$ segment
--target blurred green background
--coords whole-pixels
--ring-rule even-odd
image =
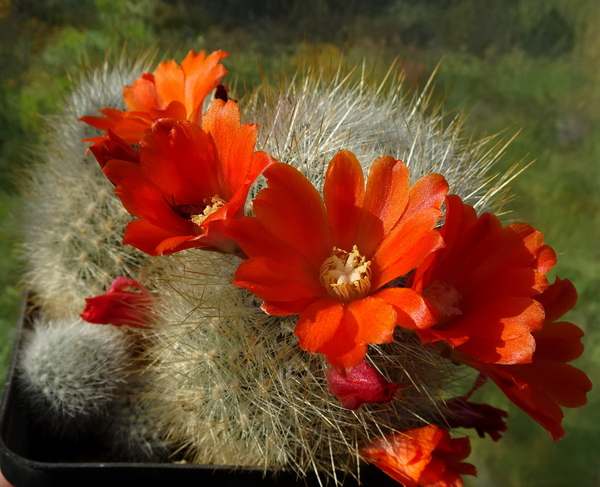
[[[21,290],[18,283],[23,264],[19,259],[21,170],[44,146],[40,115],[52,114],[78,73],[82,62],[94,53],[155,47],[159,53],[181,59],[189,49],[224,49],[233,55],[224,62],[238,80],[238,92],[261,81],[261,68],[268,77],[315,61],[324,66],[351,65],[364,58],[376,62],[375,69],[384,72],[394,61],[404,68],[408,84],[424,84],[442,57],[434,93],[445,100],[446,111],[468,109],[466,136],[492,134],[508,127],[507,137],[521,130],[499,165],[505,169],[515,162],[537,160],[514,184],[511,219],[529,222],[542,231],[560,257],[555,272],[574,281],[580,293],[579,305],[567,316],[585,330],[586,355],[575,363],[598,382],[600,355],[600,37],[600,3],[596,0],[381,0],[370,5],[360,0],[141,0],[0,0],[0,373],[3,377],[12,343],[12,329],[17,318]],[[566,411],[566,437],[555,444],[547,433],[489,385],[478,396],[510,411],[509,431],[499,443],[474,438],[472,460],[479,469],[479,479],[466,481],[471,486],[583,487],[600,485],[600,394],[592,390],[587,407]]]

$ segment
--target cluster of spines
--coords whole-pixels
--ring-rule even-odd
[[[367,79],[354,80],[353,72],[343,75],[340,70],[332,80],[325,80],[317,73],[311,72],[275,89],[265,86],[249,97],[243,111],[246,120],[258,123],[260,127],[258,146],[280,161],[296,166],[321,190],[327,165],[338,150],[346,149],[356,154],[367,173],[373,161],[384,155],[392,155],[409,165],[413,182],[428,174],[439,173],[444,175],[449,184],[451,193],[459,194],[465,202],[474,206],[480,211],[498,210],[506,201],[510,182],[514,177],[518,164],[502,175],[490,175],[490,171],[503,154],[507,143],[493,137],[478,140],[463,137],[465,113],[459,113],[449,120],[443,114],[441,105],[435,106],[431,100],[429,84],[420,94],[404,92],[401,78],[390,83],[388,77],[378,85]],[[264,185],[264,180],[255,186],[255,195]]]

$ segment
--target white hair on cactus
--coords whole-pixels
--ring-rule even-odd
[[[44,321],[38,320],[28,335],[20,355],[19,372],[20,384],[27,401],[37,413],[50,419],[84,424],[88,421],[107,414],[109,406],[122,391],[126,382],[125,378],[131,359],[128,340],[124,331],[115,327],[89,324],[79,319],[64,319],[60,320]]]
[[[248,97],[243,107],[244,118],[260,125],[258,146],[280,161],[296,166],[321,190],[328,163],[338,150],[347,149],[356,155],[367,173],[375,159],[389,155],[404,161],[410,169],[413,182],[427,174],[440,173],[448,180],[451,193],[457,194],[480,211],[498,210],[506,200],[509,183],[514,177],[518,164],[503,175],[491,175],[490,171],[503,153],[506,146],[502,141],[493,143],[494,137],[478,140],[463,138],[464,113],[456,115],[447,125],[441,106],[432,107],[429,85],[419,94],[404,94],[401,79],[390,82],[389,76],[378,86],[363,78],[352,81],[353,72],[343,77],[340,71],[331,81],[324,81],[317,73],[310,71],[287,85],[275,87],[263,86]],[[263,179],[255,188],[255,195],[264,185]]]

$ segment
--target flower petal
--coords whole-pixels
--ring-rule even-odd
[[[308,279],[301,269],[270,258],[257,256],[240,264],[235,274],[235,286],[244,287],[263,300],[280,302],[312,299],[313,301],[327,295],[317,279]]]
[[[302,349],[312,353],[317,352],[323,345],[331,340],[341,324],[345,310],[344,303],[329,297],[324,297],[307,307],[302,313],[296,325],[294,333],[299,338],[299,344]]]
[[[366,355],[367,345],[371,343],[378,344],[392,342],[396,319],[396,314],[392,306],[380,299],[372,297],[368,297],[354,300],[346,304],[343,317],[334,335],[317,350],[326,355],[328,362],[345,376],[363,361]]]
[[[139,163],[128,161],[113,159],[106,162],[106,163],[102,171],[113,184],[118,185],[125,179],[139,179],[144,180],[147,184],[151,184],[145,176]]]
[[[153,121],[157,121],[162,118],[167,118],[174,119],[180,121],[185,121],[187,116],[185,107],[180,101],[174,100],[169,103],[164,110],[156,108],[150,108],[148,111],[150,117]]]
[[[322,347],[318,351],[326,356],[327,360],[338,372],[344,376],[351,374],[352,370],[360,364],[365,358],[367,351],[367,345],[354,342],[346,333],[339,331],[334,337]]]
[[[434,325],[437,321],[423,297],[410,288],[389,287],[380,290],[372,296],[383,300],[392,306],[396,313],[396,325],[411,330],[427,328]]]
[[[569,362],[581,356],[584,349],[581,339],[585,333],[577,326],[568,322],[552,322],[550,323],[545,323],[542,329],[534,333],[534,337],[536,341],[536,351],[535,356],[538,358],[551,359],[563,362]]]
[[[185,74],[185,105],[188,111],[189,119],[199,123],[202,112],[202,107],[204,100],[217,86],[223,77],[228,71],[219,62],[229,55],[227,52],[220,50],[214,52],[207,56],[203,50],[198,54],[191,50],[181,64],[183,70]]]
[[[466,315],[457,317],[447,324],[435,329],[425,330],[430,332],[466,353],[483,362],[508,364],[529,363],[535,348],[535,341],[530,332],[541,329],[544,318],[543,307],[536,301],[526,298],[512,297],[503,298],[490,302]]]
[[[407,218],[413,214],[428,208],[440,208],[446,196],[449,186],[445,178],[439,174],[431,174],[421,178],[414,184],[410,188],[408,205],[402,218]]]
[[[567,279],[562,280],[557,277],[554,283],[547,288],[544,293],[535,297],[544,307],[546,313],[545,318],[547,322],[551,322],[560,318],[575,306],[578,298],[576,289],[571,282]]]
[[[286,301],[273,301],[265,302],[261,305],[261,309],[266,313],[270,315],[282,316],[289,315],[299,315],[310,305],[315,302],[315,298],[307,298],[305,299],[301,299]]]
[[[220,189],[219,163],[213,142],[199,126],[190,122],[179,122],[169,119],[162,119],[154,124],[151,132],[142,139],[140,146],[142,166],[147,177],[167,194],[173,196],[174,200],[168,203],[175,205],[197,205],[206,206],[212,197],[217,195],[226,200],[233,195],[219,195]]]
[[[408,169],[404,163],[386,155],[374,162],[371,168],[367,182],[367,186],[364,198],[360,223],[356,243],[362,254],[368,256],[373,255],[378,244],[390,231],[396,224],[404,212],[408,203],[410,178]]]
[[[323,192],[325,204],[327,208],[328,219],[334,246],[349,252],[356,243],[356,233],[362,212],[361,208],[364,195],[364,179],[362,167],[354,155],[348,151],[339,151],[334,157],[328,167]]]
[[[195,225],[190,221],[183,218],[175,214],[170,206],[167,202],[163,193],[145,178],[122,179],[115,190],[122,203],[129,213],[141,219],[147,220],[150,224],[161,227],[166,231],[180,235],[194,235],[194,229]]]
[[[233,194],[239,188],[243,186],[250,186],[261,173],[270,165],[277,161],[265,152],[254,152],[258,128],[257,124],[247,124],[240,125],[240,113],[236,102],[232,101],[225,102],[217,98],[212,104],[202,121],[203,127],[210,135],[214,141],[220,163],[221,188],[229,188],[229,193]],[[227,191],[223,190],[225,197],[229,197]]]
[[[347,313],[355,319],[357,330],[354,339],[358,344],[379,344],[391,342],[393,339],[393,334],[396,324],[396,313],[393,307],[389,305],[386,301],[376,295],[350,301],[347,306]]]
[[[377,278],[373,279],[372,286],[376,289],[398,277],[403,276],[421,264],[429,254],[443,246],[443,241],[438,231],[433,228],[441,215],[440,211],[434,208],[430,208],[414,214],[407,219],[400,222],[386,237],[381,243],[372,259],[374,269],[377,269]]]
[[[149,112],[150,109],[155,108],[163,109],[166,105],[158,95],[155,83],[154,75],[149,73],[145,73],[130,86],[123,87],[123,99],[129,111],[138,111]]]
[[[172,232],[161,227],[156,226],[144,220],[136,220],[128,224],[125,230],[125,234],[123,240],[123,245],[130,245],[152,256],[161,255],[157,248],[161,242],[173,236]]]
[[[162,105],[157,107],[163,109],[171,102],[175,100],[184,102],[185,98],[184,90],[185,76],[183,70],[173,59],[169,61],[160,63],[154,73],[154,80],[158,96],[162,102]]]
[[[333,247],[328,227],[326,211],[319,193],[306,177],[301,174],[298,170],[287,164],[275,163],[265,170],[264,174],[267,178],[268,188],[262,190],[254,201],[254,210],[257,217],[268,231],[287,245],[301,253],[311,266],[319,268],[330,255]]]

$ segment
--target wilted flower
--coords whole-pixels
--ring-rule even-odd
[[[509,415],[504,411],[487,404],[474,403],[469,400],[474,391],[483,385],[487,379],[486,375],[480,374],[477,378],[474,385],[468,393],[463,396],[453,398],[449,400],[445,401],[444,420],[447,425],[451,428],[474,428],[482,439],[486,433],[496,442],[502,437],[501,432],[507,431],[507,426],[504,419]]]

